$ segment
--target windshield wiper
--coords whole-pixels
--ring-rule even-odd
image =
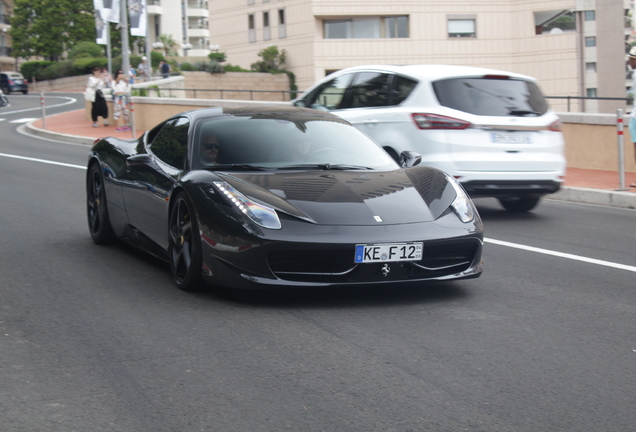
[[[227,171],[232,170],[241,171],[268,171],[274,169],[266,167],[247,164],[221,164],[219,165],[207,166],[203,169],[212,170]]]
[[[335,170],[372,170],[373,168],[368,167],[364,166],[343,164],[330,164],[326,163],[324,164],[298,164],[278,167],[279,170],[285,170],[308,169]]]

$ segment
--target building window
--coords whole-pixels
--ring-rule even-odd
[[[281,38],[285,38],[286,36],[285,12],[285,10],[283,9],[279,9],[278,12],[278,37]]]
[[[447,22],[448,32],[448,37],[453,38],[459,38],[457,37],[465,38],[467,37],[472,38],[476,38],[476,20],[473,18],[464,19],[460,18],[449,18]]]
[[[408,38],[408,16],[397,16],[395,17],[384,17],[385,31],[385,38]]]
[[[372,38],[404,38],[408,37],[408,16],[391,17],[373,17],[355,18],[335,20],[324,20],[324,37],[327,39]]]
[[[271,33],[269,16],[269,12],[263,12],[263,40],[270,40],[271,38]]]
[[[542,34],[558,34],[563,32],[576,30],[576,19],[573,11],[569,10],[553,10],[547,11],[534,12],[535,34],[539,35]]]
[[[256,41],[255,22],[255,18],[253,14],[249,14],[251,15],[248,15],[248,39],[249,43],[257,42]]]
[[[248,5],[253,5],[255,4],[255,0],[247,0],[247,5],[250,6]]]
[[[595,12],[594,10],[584,11],[584,20],[587,21],[595,21]]]
[[[594,98],[598,97],[597,96],[597,89],[595,88],[588,88],[587,87],[586,92],[587,97]]]
[[[589,73],[596,73],[596,62],[587,62],[586,65],[586,72]]]
[[[592,36],[590,37],[585,37],[585,47],[595,47],[596,45],[596,37]]]

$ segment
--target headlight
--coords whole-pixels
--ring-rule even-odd
[[[243,195],[227,182],[217,181],[213,183],[232,203],[235,206],[255,223],[265,228],[272,229],[281,229],[281,223],[275,210],[267,206],[254,202]]]
[[[455,178],[447,175],[448,182],[452,185],[456,192],[456,197],[450,206],[454,212],[462,222],[466,223],[470,222],[474,219],[476,210],[475,211],[474,205],[463,188]]]

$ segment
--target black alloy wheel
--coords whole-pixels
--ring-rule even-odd
[[[202,267],[201,244],[197,221],[192,204],[186,193],[182,192],[173,197],[169,221],[169,250],[170,262],[174,280],[178,288],[188,291],[196,289],[201,286],[202,280],[201,271]]]
[[[111,242],[115,237],[108,215],[107,204],[104,186],[104,179],[98,162],[91,165],[87,178],[87,211],[89,230],[93,241],[98,244],[105,244]]]
[[[501,205],[508,211],[518,213],[527,212],[535,208],[538,204],[540,200],[540,197],[514,197],[512,198],[500,198],[499,200]]]

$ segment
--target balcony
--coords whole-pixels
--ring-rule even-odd
[[[187,5],[187,9],[186,13],[188,17],[198,17],[209,18],[209,12],[208,5],[207,1],[201,0],[195,1],[188,1]]]
[[[210,34],[209,29],[207,28],[193,27],[189,27],[188,29],[188,33],[187,33],[189,38],[199,38],[201,37],[205,38],[209,38]]]

